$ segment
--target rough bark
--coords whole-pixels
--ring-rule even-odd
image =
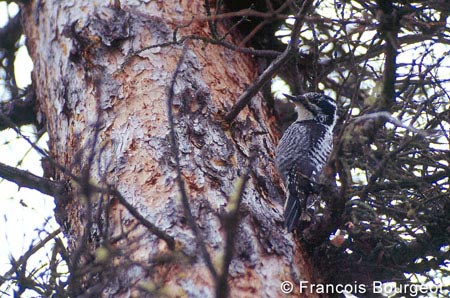
[[[215,281],[201,254],[194,234],[183,211],[177,179],[176,164],[170,142],[167,100],[170,82],[183,51],[183,45],[158,46],[136,53],[144,47],[172,42],[174,31],[180,36],[190,34],[208,36],[207,24],[193,22],[188,27],[176,29],[186,20],[204,14],[203,1],[177,1],[121,2],[121,8],[109,6],[105,1],[35,1],[23,7],[23,18],[28,48],[35,64],[33,75],[41,121],[45,121],[50,138],[51,156],[68,171],[58,172],[54,178],[67,181],[70,191],[66,199],[57,200],[57,216],[67,237],[76,274],[72,276],[73,294],[86,296],[100,294],[105,297],[144,297],[164,293],[169,296],[214,297]],[[174,121],[182,174],[193,215],[215,268],[219,271],[226,244],[225,214],[240,179],[249,168],[249,177],[240,206],[235,251],[228,278],[231,297],[280,297],[280,282],[287,280],[298,284],[300,280],[312,280],[311,266],[297,243],[282,229],[282,189],[272,161],[274,149],[278,135],[272,118],[259,95],[240,114],[232,126],[223,125],[222,118],[245,88],[255,78],[257,66],[250,56],[202,42],[190,42],[174,86]],[[146,219],[175,239],[176,247],[171,251],[166,242],[157,237],[120,204],[113,192],[97,193],[84,180],[101,187],[112,186]],[[98,257],[104,248],[109,258]],[[68,172],[82,178],[77,181]],[[222,34],[228,29],[219,27]]]

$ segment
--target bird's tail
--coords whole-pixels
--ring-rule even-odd
[[[311,192],[311,185],[309,181],[300,175],[292,175],[292,181],[287,180],[287,199],[285,203],[284,210],[284,224],[288,232],[290,232],[294,229],[298,227],[300,222],[307,222],[311,221],[311,217],[307,210],[307,205],[308,197]]]
[[[293,194],[289,191],[286,202],[284,208],[284,224],[288,232],[292,232],[291,231],[298,226],[301,213],[302,213],[302,209],[299,198]]]

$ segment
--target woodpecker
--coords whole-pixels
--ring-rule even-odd
[[[298,115],[297,120],[288,127],[280,140],[275,153],[275,163],[279,173],[284,183],[287,193],[287,197],[284,208],[285,227],[289,233],[297,227],[301,221],[306,222],[311,220],[311,216],[308,212],[308,197],[313,194],[313,183],[317,181],[331,151],[332,147],[332,134],[336,119],[336,104],[333,99],[325,95],[318,93],[312,92],[297,96],[285,95],[289,100],[295,104],[295,108]]]

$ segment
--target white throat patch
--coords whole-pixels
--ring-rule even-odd
[[[311,120],[314,119],[314,115],[301,104],[299,103],[295,103],[295,109],[298,115],[297,121]]]

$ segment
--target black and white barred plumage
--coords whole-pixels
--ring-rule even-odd
[[[297,227],[300,221],[310,221],[310,216],[307,211],[308,198],[312,192],[312,182],[316,182],[320,174],[332,149],[332,132],[335,124],[336,112],[336,104],[330,97],[317,93],[308,93],[298,96],[290,96],[286,95],[296,106],[296,110],[298,114],[298,118],[284,133],[280,141],[276,150],[275,163],[287,190],[287,198],[284,209],[285,225],[288,231],[290,232]]]

